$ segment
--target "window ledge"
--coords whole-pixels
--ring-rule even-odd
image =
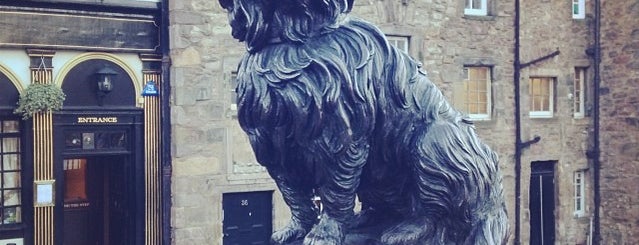
[[[21,230],[25,228],[23,223],[19,223],[17,224],[10,224],[0,225],[0,232],[9,231],[17,231]]]
[[[477,130],[492,130],[497,124],[497,120],[492,120],[472,120],[473,124]]]
[[[591,215],[587,212],[589,211],[583,211],[583,213],[579,215],[573,214],[573,219],[577,222],[581,224],[588,224],[590,223]]]
[[[581,126],[588,125],[591,123],[590,117],[583,117],[581,118],[573,118],[573,125]]]
[[[540,112],[529,112],[529,117],[532,119],[547,119],[554,118],[554,113],[548,112],[538,111]]]
[[[470,20],[483,21],[494,21],[496,18],[496,16],[488,15],[474,15],[464,14],[464,15],[462,18]]]
[[[469,121],[476,122],[474,123],[479,122],[485,122],[493,120],[489,117],[477,118],[469,117],[467,118],[471,120]]]

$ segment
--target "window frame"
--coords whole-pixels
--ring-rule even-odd
[[[573,177],[573,187],[574,191],[573,196],[573,208],[575,217],[584,217],[586,214],[586,187],[585,189],[586,183],[585,184],[586,176],[586,170],[579,170],[574,172]]]
[[[529,100],[530,104],[529,109],[529,118],[550,118],[554,117],[555,99],[555,90],[556,78],[547,76],[535,76],[529,78]],[[535,95],[533,89],[533,79],[548,79],[548,95],[547,93],[548,99],[548,111],[540,110],[535,110],[534,106],[534,97],[542,95]]]
[[[229,104],[229,108],[232,112],[236,113],[238,107],[236,99],[237,99],[237,92],[238,80],[237,82],[238,72],[234,71],[229,74],[228,82],[230,87],[228,91],[229,91],[230,95]]]
[[[23,157],[24,149],[22,134],[23,130],[21,121],[17,118],[9,117],[0,117],[0,173],[3,177],[0,183],[0,211],[3,218],[0,222],[0,229],[7,227],[15,227],[24,224],[24,216],[25,212],[24,203],[23,183],[24,177],[24,161]],[[5,191],[15,191],[17,194],[18,203],[13,205],[5,205]],[[17,173],[18,179],[16,182],[14,187],[5,187],[4,175],[8,173]],[[5,158],[6,155],[16,155],[16,169],[10,170],[5,170],[5,165],[4,161],[10,158]],[[16,151],[5,151],[4,140],[6,138],[17,138],[16,147]],[[11,208],[16,209],[15,217],[20,220],[9,223],[5,223],[5,210]],[[5,122],[12,121],[16,122],[16,131],[5,132]]]
[[[473,0],[465,0],[464,7],[464,14],[466,15],[481,16],[487,16],[488,14],[488,0],[481,0],[479,8],[473,8],[476,7],[471,5],[473,5]],[[472,6],[470,8],[469,8],[465,6],[470,5]]]
[[[586,85],[586,81],[587,67],[575,67],[574,72],[573,97],[573,117],[578,119],[580,118],[584,118],[586,113],[585,112],[586,95],[587,91]]]
[[[463,90],[464,94],[464,98],[463,105],[463,112],[467,114],[470,118],[474,120],[486,121],[492,119],[492,74],[492,66],[463,66],[463,72],[466,76],[463,81],[464,85],[464,89]],[[481,113],[471,113],[469,109],[469,104],[472,102],[469,102],[469,89],[468,84],[470,81],[470,69],[486,69],[486,81],[485,96],[486,100],[485,103],[486,109],[485,107],[486,112],[485,114]],[[476,101],[475,100],[476,104],[481,104],[481,101]]]
[[[389,44],[396,47],[396,48],[405,52],[405,53],[409,53],[410,43],[410,37],[406,36],[398,35],[386,35],[386,38]],[[403,42],[404,43],[403,47],[399,47],[399,42]]]
[[[571,8],[572,16],[573,19],[585,19],[585,0],[572,0]],[[574,12],[577,11],[577,13]]]

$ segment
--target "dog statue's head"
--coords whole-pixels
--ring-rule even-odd
[[[354,0],[219,0],[220,5],[228,11],[229,19],[232,30],[232,36],[238,40],[246,43],[249,52],[256,52],[269,43],[282,42],[302,42],[308,38],[330,30],[336,27],[341,15],[350,12]]]

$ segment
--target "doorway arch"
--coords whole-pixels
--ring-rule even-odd
[[[0,65],[0,109],[11,109],[15,108],[20,94],[24,90],[16,75],[8,69],[1,64]]]
[[[133,99],[132,105],[138,107],[137,99],[141,91],[141,84],[133,68],[118,56],[108,53],[89,52],[78,56],[72,59],[63,66],[56,77],[55,82],[59,86],[63,88],[73,86],[67,84],[71,82],[80,86],[80,88],[75,88],[69,93],[65,90],[69,103],[65,102],[65,106],[69,105],[74,107],[76,103],[83,103],[97,104],[97,98],[82,98],[77,101],[73,98],[68,98],[77,95],[72,92],[89,93],[78,95],[81,97],[89,97],[85,95],[94,95],[91,86],[96,84],[91,82],[95,79],[94,73],[99,69],[105,66],[109,66],[119,73],[115,78],[114,92],[125,92],[129,102]],[[121,85],[129,89],[122,90]],[[116,98],[112,98],[113,101],[117,102]],[[82,70],[80,69],[94,69],[92,70]],[[83,79],[86,81],[81,81],[76,79]],[[120,98],[124,95],[119,95],[118,98]],[[116,103],[117,106],[122,103]]]

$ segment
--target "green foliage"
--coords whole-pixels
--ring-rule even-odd
[[[21,93],[18,103],[18,108],[15,109],[14,113],[22,115],[23,120],[26,120],[33,116],[35,113],[55,111],[61,109],[65,99],[65,95],[60,87],[59,87],[54,84],[45,84],[36,82],[29,85],[26,89],[22,95]]]

